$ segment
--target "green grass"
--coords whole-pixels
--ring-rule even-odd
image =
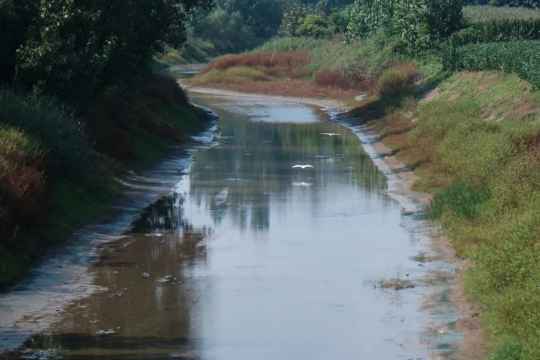
[[[464,14],[466,21],[470,23],[485,22],[513,19],[521,20],[528,19],[540,19],[540,9],[537,9],[514,7],[479,6],[466,6],[464,9]]]
[[[310,50],[319,47],[324,46],[328,41],[323,39],[319,39],[308,37],[278,37],[268,41],[262,45],[253,50],[253,52],[283,52],[303,50]]]
[[[258,69],[245,66],[237,66],[222,70],[217,70],[213,69],[191,80],[193,85],[217,84],[226,83],[231,83],[247,81],[265,81],[271,78],[263,71]]]
[[[458,253],[471,259],[474,263],[466,275],[466,291],[483,306],[483,321],[489,334],[492,347],[492,360],[534,360],[540,358],[540,255],[538,248],[540,244],[540,128],[540,104],[537,91],[514,75],[503,75],[495,73],[457,74],[442,84],[439,97],[418,107],[416,127],[411,134],[409,140],[414,149],[423,156],[425,162],[418,171],[424,176],[419,186],[436,193],[432,206],[432,216],[441,222]]]
[[[171,48],[167,48],[163,53],[156,57],[157,61],[165,66],[198,63],[204,63],[216,56],[217,52],[213,45],[210,43],[198,38],[189,38],[187,42],[179,49]]]

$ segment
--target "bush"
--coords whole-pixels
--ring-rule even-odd
[[[443,57],[445,68],[453,70],[472,70],[476,71],[485,70],[498,70],[511,73],[516,73],[523,79],[528,81],[537,88],[540,88],[540,41],[514,41],[516,42],[492,43],[467,45],[459,48],[450,46]]]
[[[300,36],[306,36],[310,37],[319,38],[327,37],[333,34],[332,24],[330,24],[328,19],[320,15],[310,14],[305,17],[302,22],[297,29],[296,34]]]
[[[12,128],[0,128],[0,201],[3,205],[4,209],[9,212],[10,216],[17,219],[28,218],[35,214],[39,211],[41,195],[43,195],[45,188],[45,179],[44,172],[46,167],[45,154],[39,143],[22,132]],[[7,223],[2,223],[0,227],[5,227]],[[7,233],[1,232],[2,236]]]
[[[489,197],[489,193],[485,188],[477,189],[468,184],[459,182],[452,185],[437,194],[434,199],[431,205],[431,216],[436,219],[439,219],[445,211],[451,211],[459,217],[470,220],[476,218],[480,211],[480,207]]]
[[[51,98],[46,98],[33,95],[26,96],[18,95],[8,90],[0,90],[0,122],[22,131],[36,139],[41,143],[49,158],[49,169],[52,174],[78,178],[84,177],[92,169],[93,159],[93,152],[85,138],[82,123],[77,120],[72,112]]]
[[[412,91],[415,81],[418,80],[418,73],[415,65],[410,63],[394,66],[384,71],[377,81],[377,87],[380,95],[384,97],[391,97],[400,96],[408,92]]]

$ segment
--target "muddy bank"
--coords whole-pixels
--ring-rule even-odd
[[[214,140],[217,127],[215,115],[205,110],[207,120],[207,130],[193,136],[182,145],[171,147],[165,156],[157,164],[139,172],[131,171],[127,176],[115,179],[120,190],[110,207],[110,211],[100,216],[100,220],[82,228],[73,234],[65,244],[51,250],[43,260],[34,267],[26,278],[15,286],[0,294],[0,354],[19,348],[29,337],[46,330],[56,321],[64,308],[69,304],[103,290],[103,286],[95,285],[95,274],[88,271],[89,267],[104,260],[102,250],[110,244],[121,240],[134,225],[144,209],[165,195],[169,194],[178,182],[189,170],[193,153],[201,149],[211,146]]]

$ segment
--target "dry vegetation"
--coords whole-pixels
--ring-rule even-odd
[[[414,64],[393,61],[390,57],[379,62],[377,56],[363,56],[374,48],[374,44],[365,44],[359,47],[350,47],[340,42],[324,41],[312,42],[302,39],[286,39],[275,41],[254,52],[242,54],[224,56],[209,64],[204,71],[190,81],[193,86],[209,86],[241,91],[268,94],[311,97],[328,97],[345,100],[349,100],[363,93],[372,93],[379,90],[387,95],[398,96],[402,93],[412,90],[413,85],[418,79],[418,72]],[[303,47],[316,46],[308,49]]]

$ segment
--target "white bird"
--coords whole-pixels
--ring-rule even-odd
[[[337,136],[341,136],[341,134],[335,133],[321,133],[321,135],[323,135],[331,137]]]
[[[312,185],[311,183],[303,182],[295,182],[294,181],[293,186],[300,187],[311,187]]]
[[[307,164],[298,164],[291,167],[294,169],[307,169],[314,168],[313,165]]]
[[[229,192],[228,188],[226,188],[216,195],[214,199],[217,206],[220,206],[224,204],[227,200],[229,193]]]

